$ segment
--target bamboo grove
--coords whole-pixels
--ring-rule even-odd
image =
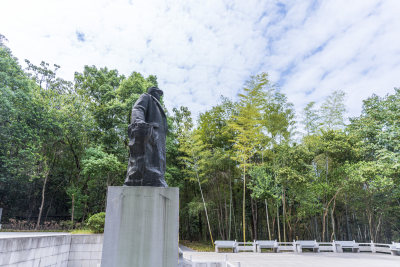
[[[382,97],[374,95],[363,101],[361,116],[345,119],[345,93],[335,90],[321,105],[311,102],[296,116],[294,107],[280,90],[272,84],[265,72],[249,78],[235,101],[222,97],[217,105],[199,115],[195,123],[187,106],[168,110],[167,163],[166,179],[169,185],[180,188],[180,239],[211,241],[217,239],[233,240],[274,239],[285,241],[297,239],[377,241],[381,242],[400,241],[400,89],[395,89],[393,94]],[[0,36],[0,205],[3,209],[3,225],[12,220],[32,221],[36,228],[50,220],[67,222],[70,228],[83,226],[89,216],[105,210],[106,188],[112,185],[122,185],[126,169],[128,150],[127,129],[132,105],[148,86],[157,86],[157,76],[145,77],[136,71],[126,78],[116,70],[86,66],[82,72],[76,72],[73,81],[65,81],[57,76],[58,66],[43,62],[37,66],[26,60],[27,69],[23,69],[5,45],[5,38]]]

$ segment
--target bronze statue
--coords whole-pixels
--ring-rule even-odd
[[[160,103],[160,98],[163,94],[163,91],[156,87],[150,87],[147,92],[141,95],[132,108],[131,123],[128,128],[129,144],[130,155],[129,159],[126,179],[124,185],[129,186],[144,186],[167,187],[164,176],[166,168],[166,156],[165,147],[167,127],[166,115]]]

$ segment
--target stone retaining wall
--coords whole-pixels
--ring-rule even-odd
[[[101,254],[103,239],[103,235],[79,235],[62,234],[58,235],[17,237],[0,238],[0,267],[42,267],[46,266],[53,267],[97,267],[101,261]]]
[[[103,235],[72,235],[71,243],[69,252],[69,256],[68,267],[97,267],[101,263],[102,251],[103,239]]]

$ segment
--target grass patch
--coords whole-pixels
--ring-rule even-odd
[[[233,249],[231,248],[220,248],[218,249],[219,253],[233,253]]]
[[[179,243],[189,248],[199,252],[214,252],[215,250],[215,249],[209,240],[209,242],[200,241],[196,241],[180,240]]]
[[[262,248],[261,250],[262,254],[264,251],[265,253],[274,252],[274,249],[272,248]]]
[[[93,234],[95,233],[91,230],[87,229],[74,229],[76,230],[71,230],[70,233],[73,234]]]
[[[8,229],[1,229],[0,232],[68,232],[68,230],[24,230]]]
[[[68,232],[72,234],[93,234],[95,233],[91,230],[87,229],[83,229],[65,230],[16,230],[12,229],[12,230],[5,229],[1,229],[0,232]]]

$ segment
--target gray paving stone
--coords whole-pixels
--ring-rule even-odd
[[[184,258],[189,259],[191,255],[193,260],[204,261],[225,261],[225,255],[227,255],[228,261],[234,263],[240,262],[242,267],[312,267],[316,266],[331,267],[400,267],[400,256],[393,256],[389,254],[373,253],[306,253],[299,254],[295,253],[250,253],[246,252],[242,253],[226,253],[200,252],[183,252]]]

